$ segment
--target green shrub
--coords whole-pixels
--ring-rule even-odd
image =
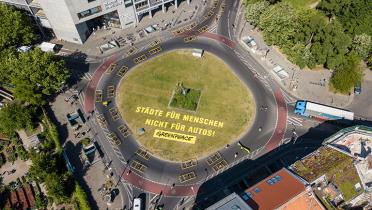
[[[195,111],[197,108],[199,100],[201,93],[201,91],[199,90],[192,89],[183,87],[183,86],[181,83],[177,88],[174,94],[172,100],[171,98],[170,106],[177,108],[187,109],[188,110]]]
[[[75,190],[73,196],[75,201],[76,209],[83,210],[89,210],[91,209],[89,203],[87,199],[87,195],[86,194],[82,188],[79,184],[80,183],[75,182]]]
[[[60,154],[62,151],[62,146],[60,142],[59,134],[58,133],[57,128],[48,118],[44,113],[44,116],[43,121],[46,128],[45,136],[47,137],[47,140],[43,146],[50,148],[53,143],[54,148],[55,146],[56,152]],[[50,142],[51,141],[53,142]]]

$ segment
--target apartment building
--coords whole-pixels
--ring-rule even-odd
[[[149,15],[151,18],[155,12],[161,10],[165,13],[169,6],[174,5],[177,9],[180,0],[0,0],[0,1],[28,11],[34,18],[37,23],[42,27],[52,29],[57,38],[65,41],[82,44],[89,36],[93,31],[99,27],[114,27],[124,29],[134,26],[141,21],[144,16]],[[187,0],[188,4],[191,1]]]

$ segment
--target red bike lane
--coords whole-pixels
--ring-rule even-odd
[[[161,194],[165,196],[177,196],[181,197],[186,196],[192,196],[199,192],[198,191],[200,186],[199,184],[189,185],[188,186],[182,185],[178,185],[172,186],[172,183],[167,184],[157,183],[142,177],[137,174],[133,172],[129,173],[124,173],[121,178],[122,178],[126,181],[132,185],[145,191],[148,192],[155,194]]]
[[[233,49],[234,47],[235,49],[236,44],[235,42],[224,36],[218,34],[207,32],[203,32],[205,33],[201,33],[200,36],[203,36],[217,41],[220,42]]]
[[[90,112],[94,111],[94,103],[95,91],[100,80],[102,76],[108,67],[117,60],[118,56],[116,53],[115,55],[111,56],[104,61],[98,68],[94,73],[91,80],[88,85],[85,91],[84,96],[84,109],[86,113],[90,113]]]
[[[274,92],[274,94],[275,100],[277,104],[278,116],[277,120],[276,127],[273,134],[269,140],[265,147],[265,152],[269,152],[278,147],[280,144],[284,136],[286,128],[287,118],[287,106],[284,99],[282,92],[280,88],[277,88]]]

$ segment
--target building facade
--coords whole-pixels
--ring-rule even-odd
[[[134,26],[146,15],[152,16],[156,11],[161,10],[165,12],[169,6],[174,5],[177,9],[180,0],[0,0],[0,1],[28,11],[34,18],[37,23],[42,27],[52,29],[56,38],[70,42],[82,44],[94,30],[103,27],[114,27],[123,29]]]

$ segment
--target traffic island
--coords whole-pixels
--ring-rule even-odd
[[[141,129],[141,133],[133,132],[134,136],[148,152],[160,158],[172,161],[185,161],[202,157],[214,153],[221,148],[235,141],[248,130],[255,116],[255,105],[251,92],[232,72],[224,62],[213,54],[205,53],[202,58],[192,57],[192,50],[179,50],[167,53],[142,63],[137,67],[129,71],[123,78],[118,88],[117,99],[117,106],[130,130],[137,131]]]

